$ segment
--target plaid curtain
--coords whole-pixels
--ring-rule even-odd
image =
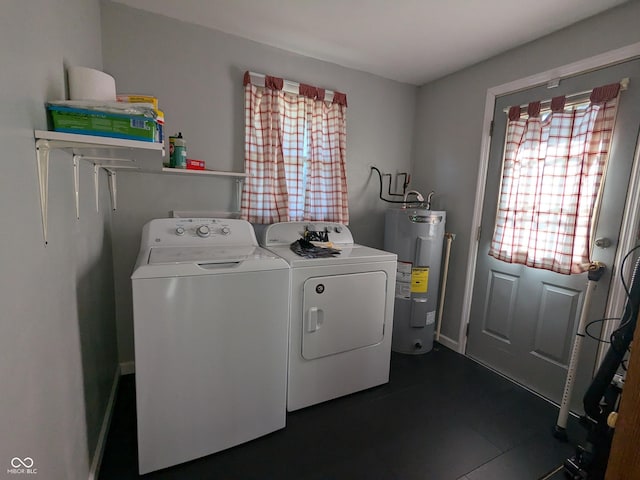
[[[495,227],[489,254],[502,261],[521,264],[564,274],[581,273],[588,269],[590,262],[591,232],[616,117],[619,83],[593,89],[590,105],[570,110],[564,109],[565,97],[553,98],[549,115],[540,116],[540,101],[528,105],[528,118],[520,119],[520,107],[512,107],[509,112],[503,167],[503,173]]]
[[[283,221],[331,221],[348,224],[348,212],[345,157],[346,153],[346,95],[336,92],[331,103],[324,101],[324,90],[301,83],[299,94],[283,92],[283,79],[267,76],[264,86],[252,85],[248,71],[245,75],[245,168],[246,176],[241,203],[241,217],[251,222],[265,224]]]

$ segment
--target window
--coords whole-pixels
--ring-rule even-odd
[[[615,121],[619,83],[594,89],[590,98],[590,103],[579,108],[565,109],[565,97],[555,97],[551,103],[551,110],[547,115],[540,116],[540,102],[532,102],[528,107],[528,118],[521,118],[519,106],[510,108],[503,163],[503,173],[494,232],[489,254],[500,260],[567,274],[585,272],[590,263],[591,232]]]
[[[324,100],[325,90],[301,84],[297,94],[283,90],[284,80],[275,77],[265,76],[264,86],[251,83],[251,76],[248,71],[245,75],[245,170],[247,174],[241,202],[242,217],[252,222],[265,224],[283,221],[333,221],[348,224],[348,213],[345,156],[346,152],[346,95],[335,92],[331,103]]]

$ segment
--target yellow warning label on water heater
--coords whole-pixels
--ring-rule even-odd
[[[411,278],[411,293],[426,293],[428,288],[428,283],[429,267],[418,267],[412,269]]]

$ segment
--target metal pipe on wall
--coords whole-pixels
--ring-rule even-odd
[[[442,279],[442,283],[439,302],[438,309],[438,313],[436,331],[436,341],[439,341],[440,335],[443,311],[445,296],[449,265],[451,246],[452,242],[455,238],[455,234],[449,233],[445,233],[446,242],[444,264],[444,269]]]

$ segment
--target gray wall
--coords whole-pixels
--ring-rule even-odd
[[[516,49],[426,85],[420,88],[414,142],[413,185],[422,191],[434,190],[439,194],[434,199],[434,207],[448,211],[447,231],[456,233],[457,237],[453,245],[442,329],[443,334],[453,340],[458,339],[462,310],[462,305],[481,144],[482,124],[486,94],[488,88],[567,64],[640,41],[638,22],[640,15],[640,2],[634,1],[621,7],[614,9]]]
[[[106,207],[98,215],[94,209],[92,168],[84,164],[81,171],[82,207],[80,221],[75,218],[71,157],[59,152],[53,152],[50,165],[49,245],[43,244],[33,130],[47,128],[44,101],[65,98],[65,67],[73,64],[101,68],[101,45],[98,1],[82,0],[4,0],[0,17],[0,135],[2,145],[0,164],[0,223],[2,227],[0,257],[0,383],[2,390],[0,404],[0,477],[13,478],[6,472],[13,457],[32,457],[40,479],[86,479],[117,368],[117,348],[114,321],[113,274],[110,233],[110,212]],[[106,193],[106,179],[103,175],[101,182]],[[108,206],[108,195],[100,200]]]
[[[417,88],[335,65],[290,53],[216,31],[184,23],[109,2],[102,2],[103,59],[105,71],[115,76],[118,90],[123,92],[156,94],[165,113],[168,134],[181,130],[187,141],[189,157],[206,160],[208,169],[243,171],[244,125],[242,75],[245,70],[267,73],[347,93],[349,106],[347,113],[347,171],[351,227],[358,242],[382,247],[385,204],[377,199],[378,179],[370,175],[370,165],[375,165],[386,172],[407,171],[410,164]],[[121,173],[118,180],[119,208],[114,217],[114,241],[119,347],[121,361],[133,360],[130,275],[136,256],[141,228],[150,218],[167,216],[169,210],[234,210],[233,180],[228,178],[193,178],[156,174]]]
[[[49,245],[43,246],[33,136],[33,129],[47,129],[43,102],[65,97],[64,67],[74,65],[101,67],[115,75],[120,91],[157,94],[167,117],[167,132],[182,130],[188,139],[190,157],[205,159],[211,169],[242,170],[243,129],[241,80],[244,69],[270,73],[348,93],[348,179],[352,225],[357,241],[381,247],[385,205],[377,200],[377,179],[370,176],[369,165],[375,165],[387,172],[407,171],[413,158],[413,187],[440,192],[433,206],[449,211],[448,230],[459,234],[454,247],[449,293],[443,333],[456,338],[463,290],[486,88],[640,40],[640,6],[637,1],[421,88],[416,122],[414,118],[417,88],[297,55],[238,38],[106,2],[79,0],[5,0],[0,18],[0,136],[3,145],[0,164],[0,193],[2,233],[0,288],[0,383],[3,387],[0,409],[0,475],[4,476],[12,458],[31,456],[41,478],[86,479],[117,366],[114,289],[117,294],[120,360],[133,360],[129,281],[143,223],[174,209],[232,210],[233,179],[183,176],[119,173],[119,209],[112,220],[104,173],[101,177],[100,213],[93,210],[92,169],[84,163],[81,168],[81,220],[75,220],[70,156],[62,152],[52,153],[49,187]]]

